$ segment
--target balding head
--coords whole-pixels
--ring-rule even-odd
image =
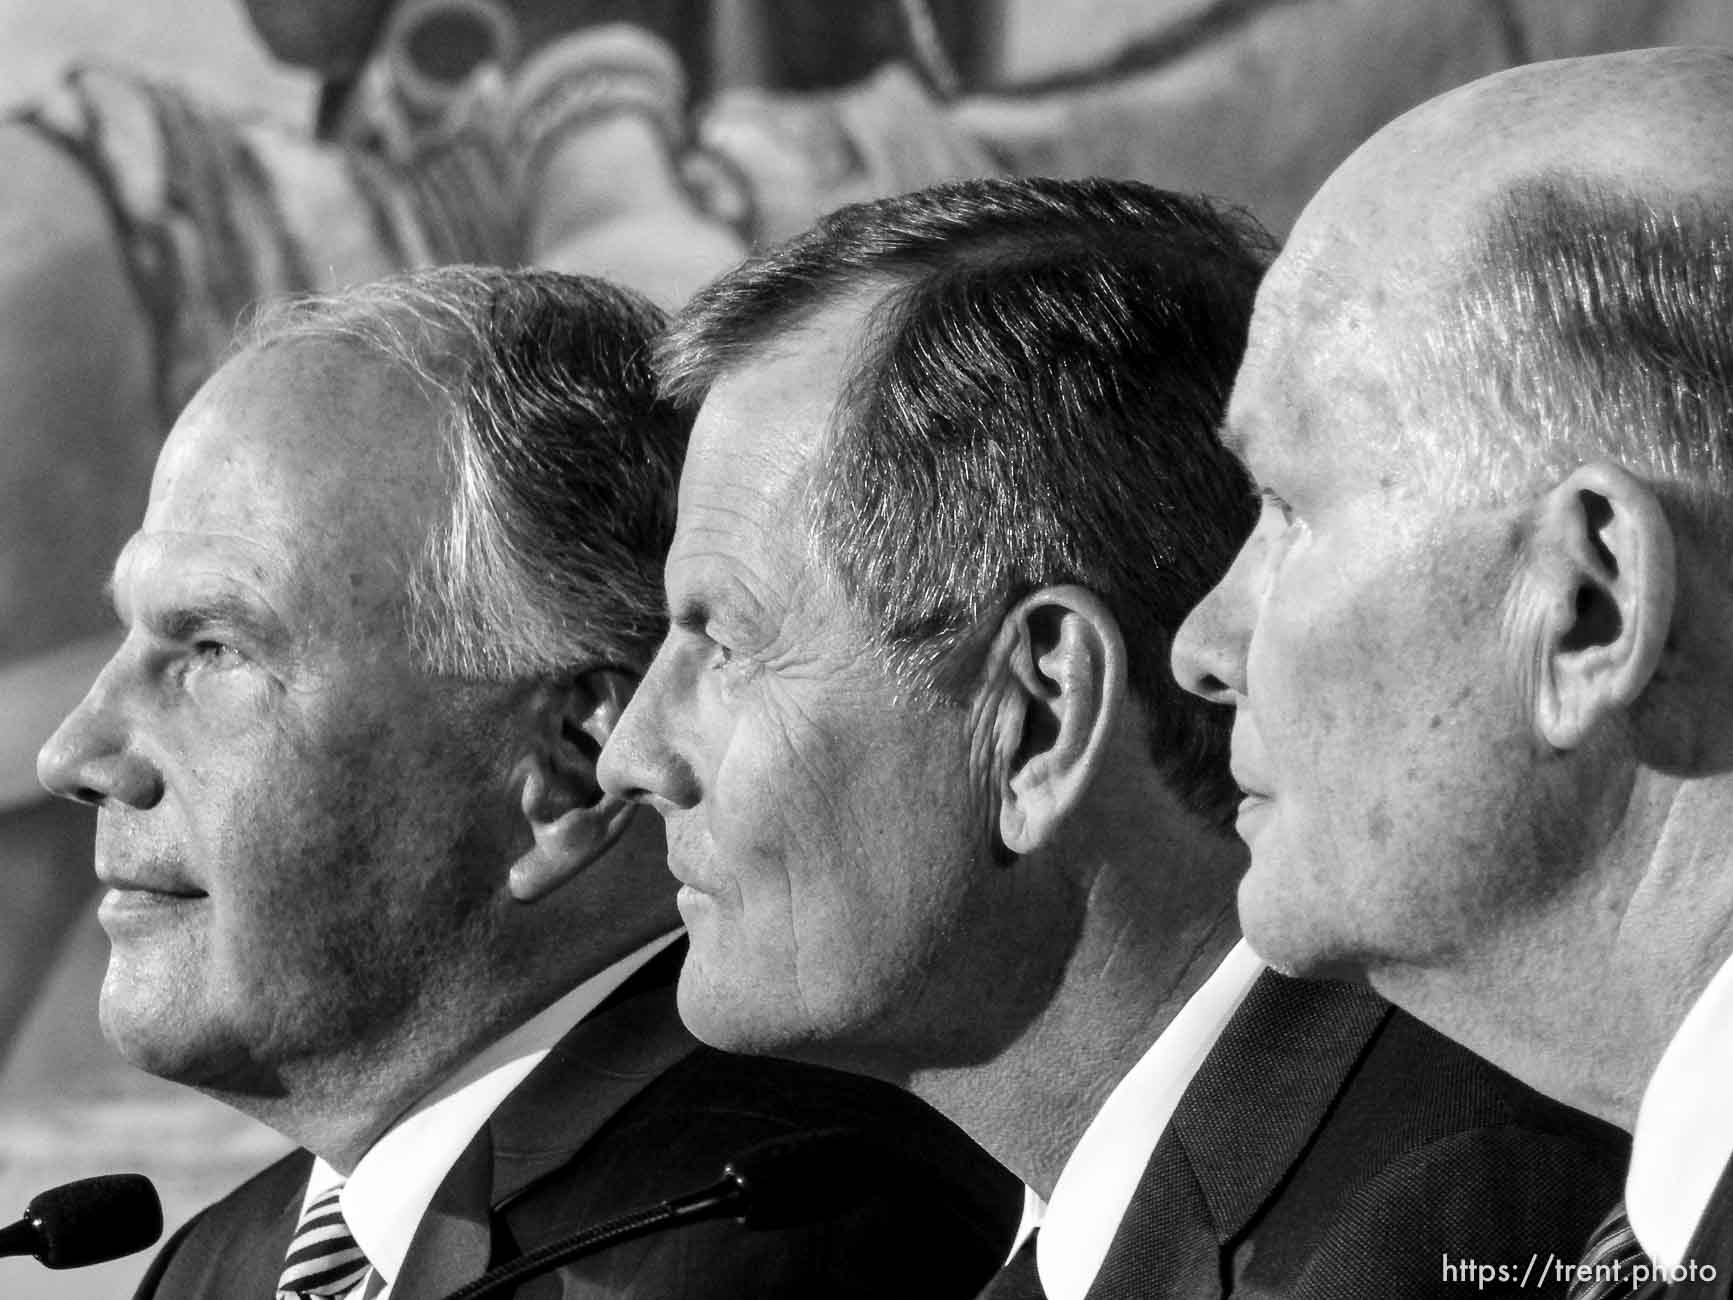
[[[1376,134],[1333,175],[1302,215],[1261,296],[1240,397],[1268,380],[1289,399],[1314,383],[1357,394],[1370,418],[1388,426],[1386,478],[1426,495],[1463,504],[1510,500],[1599,457],[1622,465],[1651,482],[1675,518],[1733,558],[1733,482],[1726,463],[1733,403],[1733,50],[1653,49],[1520,67],[1471,84],[1418,107]],[[1389,353],[1373,375],[1360,364],[1369,340]]]
[[[1411,273],[1430,278],[1439,255],[1472,243],[1489,207],[1512,188],[1544,175],[1564,176],[1663,201],[1728,196],[1733,187],[1733,50],[1660,48],[1520,66],[1464,86],[1412,109],[1370,138],[1331,176],[1297,221],[1289,247],[1303,263],[1344,245],[1364,255],[1392,258]]]
[[[1253,795],[1239,821],[1253,856],[1239,896],[1246,933],[1267,957],[1294,969],[1365,969],[1390,996],[1517,1072],[1608,1117],[1626,1119],[1659,1043],[1727,946],[1733,879],[1702,852],[1733,833],[1726,773],[1733,770],[1733,581],[1733,54],[1659,49],[1520,68],[1454,91],[1393,122],[1348,159],[1307,208],[1261,289],[1225,432],[1267,494],[1262,520],[1225,581],[1192,613],[1174,651],[1179,679],[1203,695],[1235,704],[1234,773]],[[1577,1047],[1594,1024],[1621,1046],[1585,1066]]]

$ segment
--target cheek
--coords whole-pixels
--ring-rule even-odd
[[[877,871],[887,827],[896,825],[894,794],[886,788],[887,765],[875,763],[862,737],[839,721],[802,719],[804,726],[757,718],[737,724],[713,773],[706,797],[707,826],[722,874],[748,916],[760,925],[810,934],[840,928],[858,900],[883,886]]]
[[[845,718],[803,729],[746,722],[736,728],[708,791],[707,827],[723,881],[747,924],[766,935],[781,935],[810,962],[869,960],[888,936],[924,922],[949,880],[943,864],[963,856],[963,843],[977,828],[962,777],[962,759],[950,768],[941,759],[956,748],[955,737],[928,735],[932,728],[874,727],[869,720]]]
[[[747,720],[732,727],[706,780],[703,810],[718,868],[739,895],[755,894],[768,888],[786,896],[790,864],[810,860],[821,815],[816,791],[800,751],[780,730]]]
[[[1293,832],[1330,842],[1313,846],[1315,852],[1335,854],[1348,847],[1340,837],[1379,846],[1390,843],[1400,817],[1401,793],[1424,767],[1427,716],[1436,710],[1426,696],[1437,684],[1431,629],[1403,597],[1401,587],[1384,580],[1356,581],[1321,564],[1295,564],[1266,604],[1246,660],[1248,692],[1259,737],[1267,750],[1280,797],[1279,814]]]

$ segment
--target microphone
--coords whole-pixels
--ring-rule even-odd
[[[852,1130],[835,1128],[793,1134],[754,1145],[727,1162],[719,1179],[707,1187],[625,1214],[545,1245],[495,1269],[447,1296],[444,1300],[480,1300],[575,1259],[636,1238],[691,1223],[726,1217],[736,1218],[748,1228],[764,1230],[798,1226],[842,1213],[890,1186],[894,1162]]]
[[[0,1256],[32,1255],[50,1269],[76,1268],[116,1259],[151,1246],[162,1233],[162,1215],[157,1193],[148,1178],[138,1174],[109,1174],[70,1182],[40,1193],[30,1201],[19,1221],[0,1230]]]

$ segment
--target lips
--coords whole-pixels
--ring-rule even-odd
[[[207,892],[182,879],[170,869],[115,865],[98,862],[95,873],[99,882],[108,889],[117,893],[157,896],[167,899],[193,899],[207,897]]]
[[[106,807],[99,812],[94,853],[95,876],[101,884],[113,891],[178,898],[201,898],[208,893],[189,878],[184,852],[160,832],[165,829],[146,826],[140,818],[117,815]]]
[[[1236,828],[1242,839],[1250,843],[1251,834],[1255,828],[1261,824],[1272,805],[1272,795],[1260,774],[1236,762],[1230,769],[1232,777],[1240,787],[1244,796],[1237,807]]]
[[[671,854],[667,863],[671,874],[684,888],[699,893],[708,893],[712,892],[697,874],[692,872],[677,861]]]
[[[1232,777],[1248,800],[1268,801],[1272,796],[1272,792],[1259,776],[1243,771],[1236,766],[1229,770]]]
[[[702,867],[709,858],[707,841],[697,827],[681,826],[669,823],[666,850],[666,864],[671,874],[681,885],[700,893],[715,893],[714,889]]]
[[[1273,796],[1272,783],[1263,777],[1260,767],[1262,749],[1245,707],[1241,707],[1236,713],[1232,734],[1230,768],[1231,777],[1248,797],[1266,800]]]
[[[197,920],[207,896],[201,891],[171,890],[140,887],[135,884],[113,883],[98,905],[97,913],[98,921],[112,942],[117,945],[156,941]]]

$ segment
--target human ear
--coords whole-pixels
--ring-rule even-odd
[[[616,668],[595,669],[539,689],[531,705],[536,715],[531,748],[522,761],[521,811],[532,837],[532,847],[512,864],[509,877],[510,895],[520,902],[534,902],[577,876],[613,844],[636,808],[630,801],[605,793],[597,778],[596,767],[602,749],[629,701],[638,678]]]
[[[1049,844],[1068,815],[1079,806],[1098,773],[1126,694],[1126,653],[1117,621],[1098,597],[1084,588],[1067,585],[1040,589],[1020,601],[1005,615],[991,653],[1003,660],[994,673],[1005,683],[1002,706],[1011,725],[1000,732],[1009,750],[999,767],[998,834],[1006,850],[1020,856]]]
[[[1674,614],[1677,580],[1674,532],[1658,499],[1648,486],[1620,466],[1599,462],[1576,469],[1542,498],[1529,562],[1539,567],[1543,609],[1534,704],[1537,732],[1556,751],[1574,750],[1605,719],[1630,708],[1654,676],[1666,646]]]

